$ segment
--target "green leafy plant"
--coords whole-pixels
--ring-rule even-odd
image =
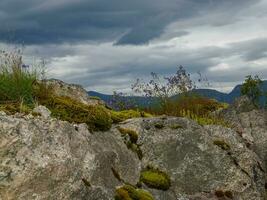
[[[246,77],[245,81],[242,85],[241,88],[241,94],[244,95],[248,96],[249,98],[255,106],[259,106],[259,99],[260,97],[263,93],[260,87],[262,83],[262,81],[257,75],[253,77],[250,75]]]

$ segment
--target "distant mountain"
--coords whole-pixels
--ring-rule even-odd
[[[217,100],[218,101],[228,103],[232,103],[235,99],[241,95],[241,85],[238,85],[234,87],[234,88],[230,93],[226,93],[220,92],[216,90],[210,89],[198,89],[194,90],[194,92],[202,96]],[[146,106],[151,105],[152,102],[157,102],[155,101],[157,100],[152,98],[148,99],[144,97],[134,96],[127,96],[122,98],[126,101],[133,101],[140,106]],[[112,95],[108,95],[100,93],[94,91],[90,91],[87,93],[91,96],[96,96],[100,98],[104,101],[105,101],[109,106],[112,100]],[[267,92],[267,80],[266,80],[262,82],[261,88],[262,90]],[[266,97],[263,97],[260,99],[261,105],[263,105],[266,99]]]

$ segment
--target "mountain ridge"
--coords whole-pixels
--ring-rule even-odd
[[[233,102],[237,97],[241,96],[241,84],[238,84],[233,88],[231,92],[227,93],[221,92],[214,89],[195,89],[194,92],[202,96],[210,98],[215,99],[218,101],[228,103],[233,103]],[[151,97],[149,101],[146,97],[138,96],[125,96],[121,98],[124,101],[134,100],[137,104],[142,106],[146,106],[152,102],[154,100]],[[110,95],[101,93],[94,91],[88,91],[89,96],[94,96],[98,97],[104,101],[109,105],[111,105],[112,97],[114,95]],[[261,87],[262,91],[266,92],[267,90],[267,80],[264,80],[261,85]],[[263,105],[266,100],[266,97],[261,97],[260,100],[260,104]]]

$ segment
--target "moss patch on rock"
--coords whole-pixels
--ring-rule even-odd
[[[137,154],[139,159],[141,160],[143,158],[143,154],[140,148],[140,145],[137,144],[138,138],[138,133],[135,131],[134,130],[121,127],[118,127],[118,129],[122,135],[125,139],[125,144],[127,145],[128,149],[130,149]],[[128,140],[126,136],[129,136],[129,138]]]
[[[124,185],[124,186],[117,188],[115,194],[115,200],[154,200],[154,199],[150,192],[147,191],[142,189],[139,189],[131,185]]]
[[[227,151],[230,150],[230,145],[223,140],[215,140],[214,139],[213,144],[218,146],[222,149]]]
[[[133,143],[136,143],[138,139],[138,133],[135,131],[134,130],[120,127],[118,129],[123,136],[128,135],[130,137],[130,141]]]
[[[112,122],[110,114],[107,109],[102,106],[92,106],[83,104],[72,99],[68,97],[51,97],[43,101],[42,99],[40,102],[41,104],[46,106],[51,111],[52,115],[53,116],[65,121],[77,123],[86,123],[88,126],[89,130],[101,131],[105,131],[110,129]]]
[[[185,128],[181,125],[175,124],[173,125],[171,125],[170,128],[173,129],[181,129]]]
[[[153,116],[147,113],[133,110],[125,110],[123,111],[110,111],[111,115],[111,117],[114,123],[118,123],[124,121],[128,119],[134,118],[149,117]]]
[[[164,172],[157,169],[155,169],[148,167],[148,168],[142,171],[140,177],[140,182],[142,182],[149,187],[152,188],[160,190],[167,190],[169,189],[171,185],[171,181],[169,176]]]

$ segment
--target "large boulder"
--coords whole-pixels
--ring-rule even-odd
[[[264,165],[258,155],[247,144],[240,134],[232,129],[219,126],[200,126],[195,122],[184,118],[164,117],[130,119],[114,126],[108,132],[97,132],[91,133],[84,124],[77,125],[51,118],[27,116],[10,116],[0,113],[0,199],[20,200],[43,199],[61,199],[110,200],[114,199],[115,192],[128,192],[119,188],[131,188],[135,185],[151,193],[155,200],[220,200],[224,199],[249,200],[259,200],[264,199],[265,190]],[[145,193],[136,188],[139,193]]]
[[[139,119],[130,120],[120,125],[125,128],[129,128],[139,133],[138,143],[141,147],[143,153],[142,166],[143,169],[149,166],[159,169],[167,173],[171,179],[171,189],[164,191],[149,189],[157,200],[166,199],[175,200],[180,199],[217,199],[221,195],[227,198],[227,195],[235,199],[248,199],[250,200],[263,199],[265,191],[264,186],[264,172],[261,161],[255,153],[247,148],[240,135],[231,129],[219,126],[207,126],[203,127],[192,121],[182,118],[168,118],[165,117],[161,118]]]
[[[223,112],[222,115],[226,121],[230,124],[232,128],[238,132],[241,137],[246,145],[258,155],[262,161],[263,167],[266,172],[267,170],[267,114],[266,110],[262,109],[257,109],[250,104],[249,102],[244,100],[245,96],[241,98],[236,100],[236,105],[242,105],[242,106],[232,106],[228,109]],[[240,107],[242,107],[245,109],[240,109]],[[249,103],[244,103],[244,102],[248,102]],[[266,181],[267,183],[267,176]]]
[[[114,169],[128,182],[137,182],[139,177],[140,169],[140,164],[137,156],[125,146],[120,134],[111,132],[101,133],[96,132],[92,134],[88,131],[86,125],[73,125],[67,122],[60,121],[53,119],[48,120],[42,117],[34,118],[26,116],[19,118],[7,115],[0,115],[0,200],[8,200],[55,199],[77,199],[104,200],[113,199],[115,187],[121,184],[114,174]]]
[[[57,79],[49,79],[44,82],[53,87],[53,92],[58,96],[65,96],[82,103],[89,105],[105,105],[105,103],[101,100],[97,98],[91,97],[90,97],[85,89],[79,85],[73,84],[69,84]]]

